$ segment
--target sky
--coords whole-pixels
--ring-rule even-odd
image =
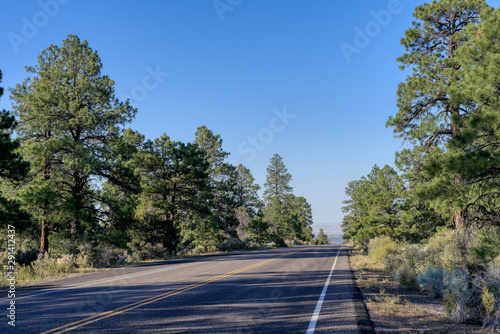
[[[231,153],[227,161],[235,165],[241,163],[250,169],[257,183],[263,186],[270,157],[280,154],[291,176],[295,195],[305,197],[312,206],[315,232],[321,227],[330,235],[341,235],[342,209],[347,183],[369,173],[373,166],[394,165],[394,153],[403,148],[403,142],[393,136],[392,129],[384,127],[388,117],[396,114],[397,87],[410,73],[399,69],[397,58],[405,52],[399,41],[411,24],[414,7],[426,1],[413,0],[318,1],[302,0],[273,1],[265,0],[177,0],[151,1],[42,0],[3,2],[0,17],[0,68],[4,74],[1,86],[7,89],[0,102],[0,109],[11,109],[8,89],[28,77],[24,67],[36,64],[38,55],[51,44],[60,45],[69,34],[76,35],[100,55],[103,65],[103,73],[115,81],[116,96],[122,100],[129,99],[138,110],[135,120],[128,126],[153,140],[165,133],[173,140],[191,142],[198,127],[204,125],[223,138],[223,149]],[[499,7],[500,0],[489,0],[488,5]]]

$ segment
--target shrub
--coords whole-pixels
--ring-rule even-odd
[[[425,248],[428,255],[425,262],[425,266],[440,267],[444,268],[448,270],[453,270],[457,265],[457,261],[454,254],[455,250],[454,231],[447,229],[443,229],[430,238]]]
[[[495,299],[494,294],[490,292],[487,286],[483,286],[482,292],[481,295],[482,304],[485,310],[485,318],[489,318],[493,313],[495,309]]]
[[[231,251],[238,250],[246,249],[248,245],[247,244],[247,243],[236,238],[228,238],[222,242],[217,245],[218,250],[225,252]]]
[[[414,288],[417,286],[415,279],[417,275],[417,271],[413,268],[403,268],[397,273],[396,278],[398,284],[405,287]]]
[[[143,241],[138,240],[134,240],[127,244],[130,251],[126,253],[125,261],[130,262],[137,262],[147,260],[158,259],[165,258],[168,254],[168,250],[160,243],[154,245],[150,243]]]
[[[500,267],[500,255],[498,256],[494,259],[493,260],[490,264],[490,266],[496,266]]]
[[[253,249],[257,249],[262,248],[262,244],[252,241],[249,241],[248,244],[248,248]]]
[[[476,276],[472,283],[473,288],[475,288],[475,294],[478,295],[474,300],[474,311],[478,318],[482,318],[483,327],[491,330],[492,331],[500,331],[500,266],[496,266],[492,264],[487,269],[482,275]]]
[[[387,256],[384,263],[387,271],[395,277],[396,277],[400,271],[404,269],[408,269],[412,271],[415,278],[419,269],[422,265],[423,259],[425,257],[425,253],[421,250],[415,246],[411,245],[406,245],[397,252],[392,252],[389,254]]]
[[[270,237],[270,241],[274,243],[275,245],[275,247],[287,247],[287,245],[282,237],[275,233],[274,233],[269,236]]]
[[[202,254],[213,253],[217,252],[217,248],[214,246],[210,246],[198,245],[192,250],[192,254]]]
[[[75,266],[76,264],[77,268],[82,269],[90,268],[92,267],[92,263],[90,259],[89,255],[83,254],[78,254],[75,259]]]
[[[384,236],[382,237],[377,237],[370,240],[368,247],[368,256],[374,261],[381,264],[384,263],[388,255],[395,254],[399,253],[401,249],[400,245],[390,238],[391,237]]]
[[[119,248],[114,247],[108,244],[101,243],[93,248],[92,257],[93,262],[100,267],[108,267],[125,261],[124,250]]]
[[[22,271],[23,271],[21,279],[41,279],[49,277],[56,276],[61,274],[73,272],[75,268],[75,260],[73,254],[66,254],[61,257],[57,257],[53,256],[49,253],[39,253],[37,260],[32,262],[31,266],[21,266]]]
[[[428,266],[425,270],[419,271],[415,280],[418,285],[424,290],[430,293],[431,297],[435,298],[443,296],[444,290],[444,270],[439,267]]]
[[[416,288],[417,286],[415,279],[418,273],[418,269],[421,264],[421,251],[414,246],[408,245],[402,249],[400,253],[390,253],[385,260],[385,270],[391,274],[401,286],[412,288]]]
[[[499,294],[500,294],[500,265],[496,266],[497,265],[492,265],[487,268],[487,269],[482,278],[485,281],[482,283],[492,288]]]
[[[426,265],[441,267],[450,272],[454,271],[457,267],[466,270],[472,274],[479,273],[484,270],[485,263],[474,254],[478,254],[474,250],[481,246],[481,239],[477,236],[478,228],[461,228],[456,230],[443,230],[435,234],[429,241],[426,246],[426,250],[428,254],[426,261]]]
[[[471,303],[472,292],[469,288],[470,275],[465,270],[458,268],[453,272],[446,272],[443,278],[446,291],[444,297],[445,308],[451,319],[458,322],[464,323],[471,318],[470,308],[467,306]]]

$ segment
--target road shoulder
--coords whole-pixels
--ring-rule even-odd
[[[439,300],[429,298],[426,293],[417,290],[401,288],[390,276],[383,272],[382,268],[371,262],[366,256],[354,255],[351,250],[349,257],[355,281],[359,290],[360,298],[363,300],[375,333],[383,334],[390,333],[451,333],[456,334],[471,333],[485,333],[481,326],[470,324],[465,325],[451,321],[446,315],[443,303]]]

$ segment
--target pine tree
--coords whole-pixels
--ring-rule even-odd
[[[410,232],[401,226],[401,214],[402,206],[406,197],[404,183],[402,179],[395,170],[388,166],[385,166],[381,169],[375,165],[367,176],[363,176],[360,180],[349,182],[346,192],[349,199],[343,202],[345,205],[342,210],[346,214],[343,219],[342,226],[344,233],[344,239],[355,238],[358,240],[384,235],[388,235],[392,237],[401,237]]]
[[[258,243],[262,243],[266,241],[269,236],[268,232],[269,226],[269,224],[263,219],[262,215],[258,214],[250,220],[249,225],[248,223],[247,231],[249,235],[249,239]]]
[[[321,227],[320,230],[316,239],[316,242],[314,242],[318,245],[329,245],[330,243],[330,242],[327,235]]]
[[[11,138],[11,134],[16,126],[15,118],[8,112],[3,109],[0,113],[0,181],[5,180],[9,182],[19,182],[25,179],[29,170],[29,163],[23,160],[17,151],[20,145],[19,141]],[[5,198],[0,191],[0,222],[4,225],[8,224],[15,225],[18,231],[22,229],[28,222],[29,217],[26,212],[20,209],[19,202],[11,198]],[[3,88],[0,86],[0,99],[3,94]],[[2,72],[0,69],[0,84],[2,80]]]
[[[293,212],[295,229],[295,236],[302,241],[311,242],[314,237],[312,231],[313,218],[312,217],[312,210],[311,206],[303,196],[296,197],[294,196],[292,204],[292,208]]]
[[[245,208],[249,215],[254,216],[262,206],[262,204],[259,198],[258,192],[260,188],[259,184],[255,184],[255,180],[250,171],[250,170],[241,164],[236,167],[236,177],[235,200],[237,206]]]
[[[70,35],[63,42],[62,47],[52,45],[45,49],[38,58],[38,65],[26,69],[32,75],[11,90],[15,113],[19,120],[18,134],[23,144],[24,154],[32,164],[30,183],[24,195],[29,207],[40,207],[41,211],[36,215],[42,226],[42,251],[47,250],[47,236],[49,219],[59,222],[63,227],[66,221],[71,222],[69,227],[73,234],[80,234],[84,229],[93,230],[100,220],[99,201],[99,192],[93,184],[97,179],[111,177],[112,162],[109,158],[110,141],[121,135],[123,125],[131,121],[137,111],[126,102],[119,102],[114,95],[114,82],[108,77],[101,74],[102,64],[98,54],[89,47],[86,41],[81,42],[77,36]]]
[[[110,143],[110,158],[113,162],[112,168],[108,173],[108,178],[102,185],[102,194],[101,196],[103,204],[102,225],[103,228],[102,235],[107,241],[119,247],[125,247],[127,242],[131,241],[131,231],[138,229],[138,222],[135,216],[135,210],[139,203],[139,198],[142,191],[140,183],[140,176],[136,169],[138,164],[140,149],[144,143],[144,136],[130,129],[126,129],[122,136],[115,138]]]
[[[474,112],[462,119],[460,132],[447,143],[447,152],[433,159],[424,170],[433,182],[421,191],[422,195],[432,199],[439,210],[446,213],[453,209],[463,211],[468,221],[489,225],[493,224],[500,225],[500,196],[498,192],[500,184],[499,170],[500,162],[500,91],[498,85],[500,76],[498,56],[500,52],[498,42],[500,35],[500,11],[485,10],[482,14],[482,23],[468,26],[464,34],[468,40],[457,51],[457,59],[460,64],[462,78],[450,95],[458,100],[467,100],[474,108]],[[459,179],[461,183],[449,182],[454,179]]]
[[[291,205],[285,201],[285,197],[282,202],[278,197],[274,197],[267,203],[263,211],[264,219],[269,225],[270,230],[276,238],[285,240],[285,239],[292,239],[295,235],[294,221],[294,217]]]
[[[480,14],[487,6],[483,0],[442,0],[417,6],[413,15],[419,21],[413,23],[413,27],[406,31],[402,43],[408,51],[398,59],[402,69],[412,67],[413,73],[398,87],[398,112],[395,117],[390,117],[386,126],[393,126],[397,136],[410,143],[414,148],[404,150],[398,154],[397,159],[400,163],[411,162],[416,163],[408,168],[419,174],[422,167],[431,158],[442,153],[443,145],[459,133],[463,117],[474,112],[475,106],[466,99],[458,99],[450,94],[463,77],[458,70],[462,67],[456,58],[458,48],[468,40],[467,36],[461,33],[469,24],[478,22]],[[459,210],[453,214],[453,220],[456,226],[465,224],[464,210]],[[413,176],[421,183],[426,181],[425,176]],[[455,178],[452,182],[461,183],[461,179]]]
[[[212,221],[205,222],[204,225],[214,225],[215,227],[210,229],[204,228],[205,231],[214,231],[213,240],[220,240],[228,236],[233,237],[237,237],[237,232],[238,220],[236,216],[236,210],[238,207],[235,196],[237,177],[237,173],[236,168],[224,161],[230,154],[222,149],[222,140],[220,135],[216,135],[210,130],[204,126],[200,126],[195,133],[195,143],[204,154],[205,161],[208,165],[207,171],[209,178],[211,190],[213,197],[209,204],[211,215],[204,218]]]
[[[207,203],[211,200],[209,181],[207,170],[209,166],[202,151],[194,144],[173,141],[165,134],[153,141],[148,140],[137,159],[137,171],[141,176],[142,193],[136,215],[141,222],[140,229],[145,238],[150,242],[161,242],[170,252],[174,252],[179,244],[181,224],[186,216],[193,222],[202,221],[211,214]]]
[[[275,198],[280,201],[284,200],[285,196],[293,191],[293,188],[289,184],[292,178],[291,174],[289,174],[283,162],[282,157],[276,154],[270,159],[270,164],[267,168],[267,174],[266,181],[264,185],[264,198],[268,204]]]

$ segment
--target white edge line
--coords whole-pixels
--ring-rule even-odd
[[[313,314],[309,324],[306,334],[313,334],[318,320],[323,302],[324,299],[328,288],[331,277],[335,268],[340,250],[341,250],[343,246],[342,244],[338,251],[334,262],[328,277],[326,281],[321,294],[316,305],[316,307]]]

